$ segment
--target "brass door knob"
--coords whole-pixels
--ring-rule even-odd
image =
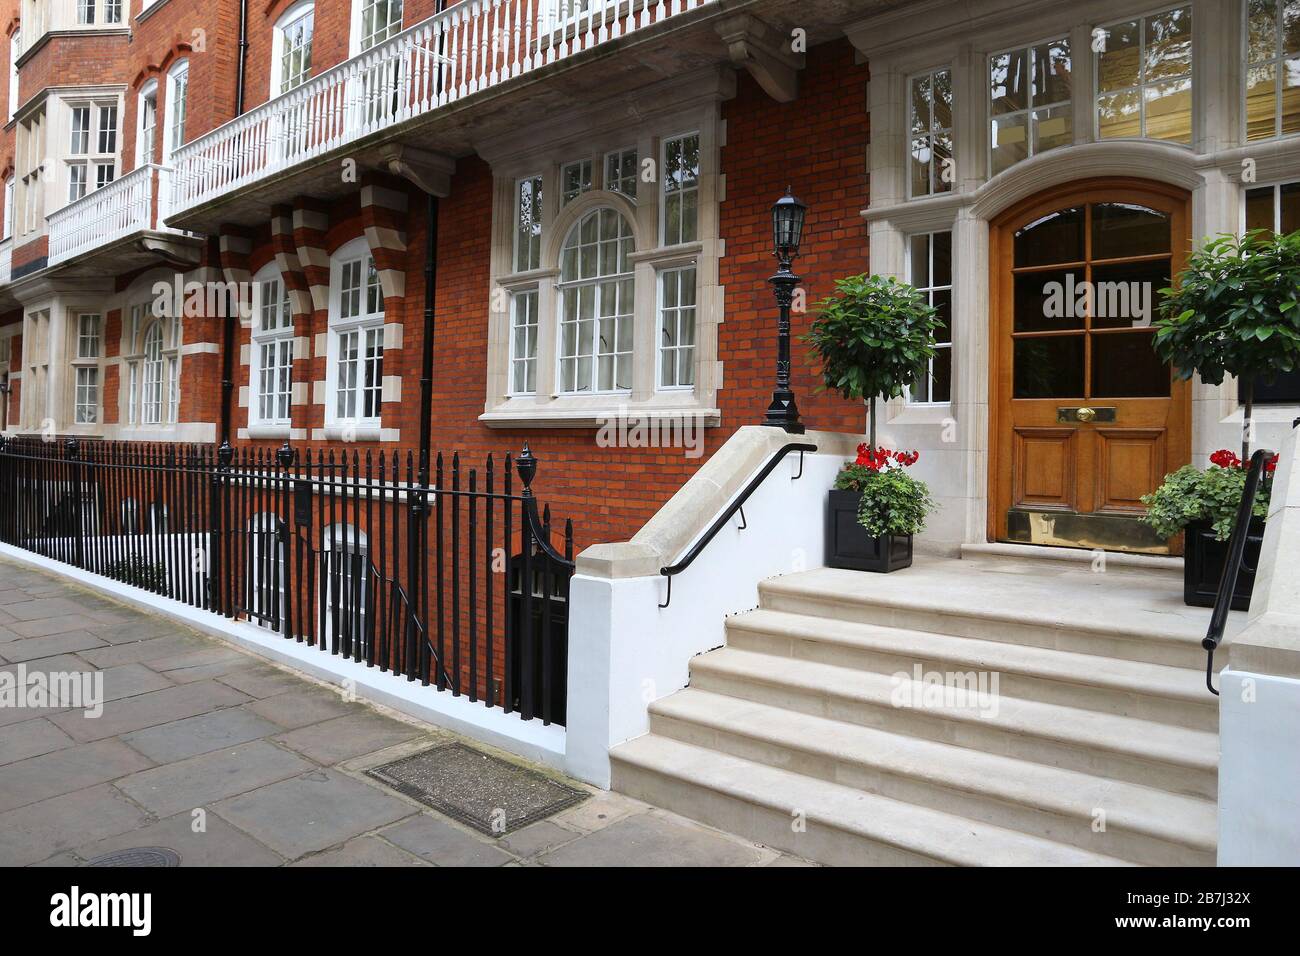
[[[1075,416],[1078,421],[1086,423],[1095,420],[1097,413],[1092,407],[1081,407],[1076,410]]]

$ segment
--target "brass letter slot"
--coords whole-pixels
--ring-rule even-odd
[[[1116,408],[1112,406],[1108,407],[1094,406],[1084,406],[1080,407],[1058,407],[1057,412],[1057,423],[1108,423],[1116,421]]]

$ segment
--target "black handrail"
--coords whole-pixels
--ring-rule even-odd
[[[1266,462],[1274,458],[1274,452],[1260,448],[1251,457],[1242,498],[1229,542],[1228,554],[1220,580],[1208,630],[1201,646],[1207,651],[1206,680],[1207,687],[1214,696],[1219,694],[1212,684],[1214,653],[1223,636],[1237,581],[1243,561],[1254,506]]]
[[[798,480],[803,475],[803,456],[805,452],[817,452],[817,446],[810,443],[789,443],[781,447],[745,487],[726,510],[717,518],[689,550],[683,558],[674,564],[660,568],[660,573],[667,578],[668,584],[665,602],[657,606],[662,609],[668,607],[671,601],[671,588],[672,576],[686,570],[722,528],[726,526],[733,515],[740,511],[743,519],[743,505],[785,456],[794,451],[800,452],[800,472],[790,480]],[[748,526],[746,522],[741,530]]]

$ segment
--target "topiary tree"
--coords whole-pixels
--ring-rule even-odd
[[[824,389],[838,392],[848,400],[869,401],[869,446],[875,450],[877,426],[876,402],[878,397],[894,398],[924,375],[929,361],[935,356],[935,331],[939,324],[936,311],[915,288],[894,278],[862,274],[835,280],[835,293],[818,303],[814,320],[803,340],[813,346],[812,355],[821,361]]]
[[[1242,458],[1248,461],[1255,382],[1272,382],[1277,373],[1300,368],[1300,246],[1300,231],[1280,236],[1258,229],[1243,236],[1223,235],[1210,239],[1192,255],[1173,288],[1161,289],[1160,317],[1155,324],[1154,347],[1159,357],[1172,364],[1178,377],[1185,379],[1197,372],[1205,382],[1218,386],[1227,374],[1238,378],[1244,412]]]

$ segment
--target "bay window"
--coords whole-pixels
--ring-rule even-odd
[[[151,302],[130,306],[122,340],[123,372],[127,384],[125,421],[132,426],[155,426],[175,424],[179,418],[179,391],[181,327],[179,319],[168,323],[153,316]]]
[[[542,220],[542,179],[537,176],[531,176],[517,181],[516,186],[514,258],[514,270],[520,272],[538,268],[540,263]]]
[[[99,420],[100,380],[99,360],[101,353],[101,314],[81,313],[76,316],[77,337],[73,362],[74,376],[74,423],[78,425],[96,424]]]

